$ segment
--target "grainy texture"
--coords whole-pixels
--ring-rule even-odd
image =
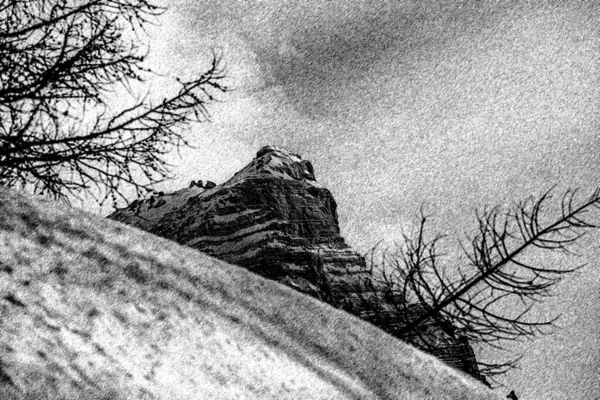
[[[225,183],[204,191],[194,187],[137,202],[128,208],[115,211],[109,218],[132,225],[246,268],[270,279],[282,282],[305,293],[322,298],[325,284],[319,280],[324,278],[328,287],[334,290],[340,286],[346,290],[369,277],[363,257],[349,247],[340,234],[335,200],[329,190],[316,183],[311,163],[285,150],[272,147],[263,147],[254,160]]]
[[[0,188],[0,398],[7,399],[347,399],[492,399],[497,397],[476,381],[355,318],[299,293],[196,251],[112,221]]]
[[[407,322],[392,306],[375,297],[370,282],[370,274],[363,257],[348,246],[340,234],[336,203],[330,191],[316,182],[312,164],[298,155],[273,146],[264,146],[252,161],[225,183],[201,192],[194,185],[171,194],[165,194],[142,201],[137,201],[129,207],[115,212],[108,217],[132,225],[235,264],[352,313],[374,324],[392,335]],[[431,322],[404,339],[438,357],[451,366],[482,380],[473,350],[466,339],[447,334],[437,323]],[[414,312],[423,312],[419,307],[411,307]],[[430,340],[423,341],[422,336],[428,336]]]

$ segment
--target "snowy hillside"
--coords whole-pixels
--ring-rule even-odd
[[[2,189],[0,193],[0,388],[1,399],[367,399],[499,399],[476,381],[351,316],[285,287],[190,249],[116,222]]]
[[[347,245],[340,232],[336,202],[331,192],[316,182],[312,164],[297,154],[272,146],[264,146],[249,163],[226,182],[205,191],[194,183],[188,188],[140,201],[107,217],[134,226],[236,265],[242,266],[264,277],[279,282],[366,320],[394,336],[403,324],[392,306],[382,309],[380,297],[376,296],[370,282],[371,276],[364,257]],[[436,330],[437,347],[423,346],[423,350],[435,355],[451,366],[482,380],[474,352],[467,339],[451,335],[434,321],[430,321],[426,330]],[[416,332],[412,343],[421,343]]]

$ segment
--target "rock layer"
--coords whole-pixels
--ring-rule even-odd
[[[368,277],[364,259],[347,245],[340,234],[335,200],[329,190],[316,183],[312,164],[299,156],[274,147],[269,146],[260,150],[252,162],[228,181],[209,190],[201,191],[194,187],[135,204],[127,209],[117,210],[110,218],[133,225],[248,269],[270,279],[281,282],[303,292],[322,299],[328,297],[338,302],[349,302],[352,297],[352,288]]]
[[[345,310],[371,322],[393,335],[403,321],[393,312],[393,308],[376,298],[370,282],[370,274],[363,257],[349,247],[340,234],[336,203],[330,191],[316,182],[313,166],[298,155],[272,146],[267,146],[258,151],[256,158],[248,165],[223,184],[204,190],[195,185],[171,194],[151,198],[115,212],[109,218],[132,225],[240,266]],[[446,334],[438,325],[428,324],[418,335],[404,339],[439,357],[450,365],[481,379],[472,348],[466,341]],[[435,334],[436,347],[426,346],[417,338],[425,332],[429,335]]]

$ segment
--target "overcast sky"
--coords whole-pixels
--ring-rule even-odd
[[[404,229],[410,228],[421,205],[436,216],[437,227],[452,235],[472,228],[475,208],[515,201],[552,187],[579,187],[588,192],[599,184],[600,150],[600,70],[600,8],[592,2],[428,1],[289,1],[180,0],[167,2],[171,10],[161,18],[161,27],[152,30],[152,63],[163,73],[184,76],[205,67],[212,47],[223,54],[232,91],[222,97],[222,102],[211,107],[213,122],[192,129],[198,150],[183,150],[183,160],[173,155],[177,179],[163,188],[176,190],[196,178],[221,183],[250,161],[261,146],[269,144],[285,147],[313,163],[318,181],[331,190],[337,202],[342,233],[350,244],[361,252],[380,240],[394,241]],[[505,383],[523,399],[591,398],[600,394],[600,269],[599,235],[585,250],[591,265],[561,285],[558,298],[546,304],[541,313],[564,312],[563,331],[520,347],[525,353],[521,370],[507,376]]]

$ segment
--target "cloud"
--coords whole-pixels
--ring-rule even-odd
[[[158,31],[158,62],[168,70],[185,73],[202,67],[211,46],[223,51],[234,90],[212,108],[214,123],[193,128],[203,151],[186,153],[178,175],[198,179],[224,179],[249,161],[261,145],[274,144],[289,148],[313,162],[318,180],[332,191],[338,203],[341,228],[349,243],[363,250],[381,239],[393,240],[403,228],[409,227],[421,203],[436,214],[439,228],[449,233],[462,232],[472,225],[474,208],[514,201],[556,185],[587,188],[598,186],[600,107],[600,11],[595,2],[437,1],[281,1],[173,0],[165,26]],[[586,388],[592,387],[575,376],[587,366],[570,365],[561,372],[548,369],[554,378],[561,373]],[[525,371],[523,377],[536,375]]]
[[[510,196],[531,194],[557,182],[579,185],[587,181],[599,164],[596,133],[600,94],[598,87],[598,15],[585,6],[502,2],[364,2],[210,1],[206,2],[183,2],[171,25],[179,34],[169,38],[167,47],[184,58],[179,68],[191,69],[210,45],[223,49],[234,91],[225,97],[223,104],[215,108],[215,122],[201,131],[250,147],[270,143],[287,146],[312,158],[319,174],[337,193],[343,210],[364,206],[376,221],[386,219],[403,204],[406,210],[425,201],[443,209],[455,210],[470,205],[469,209]],[[352,181],[368,182],[368,190],[358,192]],[[368,231],[359,229],[348,233],[352,238],[364,238]],[[338,165],[353,165],[346,170]]]

